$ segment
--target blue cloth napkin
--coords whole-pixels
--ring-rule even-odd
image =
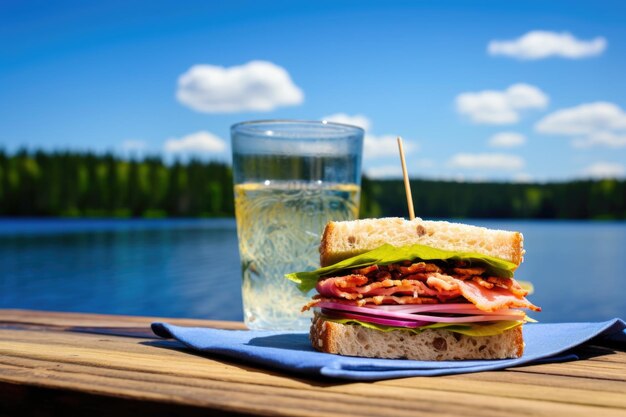
[[[390,359],[373,359],[342,356],[317,352],[311,346],[307,333],[297,333],[270,331],[227,330],[204,328],[181,327],[162,323],[152,323],[152,330],[156,335],[166,338],[174,338],[192,349],[206,353],[220,355],[271,368],[314,376],[322,376],[354,380],[377,380],[416,376],[431,376],[497,370],[525,364],[563,361],[579,359],[576,355],[567,351],[593,338],[610,338],[612,342],[626,347],[625,322],[619,319],[604,322],[586,323],[525,324],[523,330],[526,345],[524,355],[517,359],[490,360],[440,361],[421,361]]]

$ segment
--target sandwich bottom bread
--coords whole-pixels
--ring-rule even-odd
[[[357,324],[343,324],[327,320],[320,313],[315,313],[310,330],[310,339],[315,349],[323,352],[351,356],[379,358],[403,358],[417,360],[443,360],[488,359],[517,358],[522,356],[524,347],[521,325],[514,328],[493,336],[470,336],[442,329],[427,329],[417,334],[401,330],[394,330],[383,332],[379,330],[367,328]]]
[[[521,233],[496,230],[455,223],[389,218],[328,223],[324,231],[320,247],[321,269],[288,274],[287,278],[297,283],[301,291],[307,292],[315,288],[318,292],[302,310],[313,308],[315,312],[310,331],[312,346],[319,351],[351,356],[424,360],[500,359],[521,357],[524,348],[522,324],[530,320],[522,309],[541,310],[525,298],[528,293],[512,276],[524,257],[523,240]]]

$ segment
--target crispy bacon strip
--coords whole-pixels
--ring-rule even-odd
[[[427,284],[431,287],[436,289],[439,291],[458,291],[459,289],[456,279],[450,276],[442,274],[433,274],[427,278]]]
[[[361,286],[367,284],[368,280],[366,276],[359,274],[350,274],[352,275],[340,276],[342,277],[329,278],[326,280],[331,280],[337,286],[341,288],[348,288]]]
[[[429,263],[419,262],[418,263],[414,263],[409,266],[396,266],[394,265],[396,270],[403,274],[411,274],[429,272],[439,272],[442,270],[437,265]]]
[[[424,296],[437,297],[443,300],[458,297],[461,295],[458,288],[442,289],[435,289],[431,288],[421,281],[408,279],[375,281],[365,285],[358,286],[359,283],[366,283],[367,279],[364,280],[362,276],[354,275],[347,275],[349,276],[329,278],[318,282],[316,288],[319,294],[326,297],[334,297],[352,300],[378,296],[405,295],[411,295],[414,297],[419,297]]]
[[[490,277],[486,280],[493,283],[498,287],[508,289],[514,294],[519,297],[524,297],[528,295],[528,291],[522,288],[518,282],[510,278]]]
[[[492,289],[494,286],[494,284],[483,279],[482,277],[478,276],[474,276],[473,278],[472,276],[472,281],[483,287],[488,289]]]
[[[372,265],[370,266],[358,269],[354,269],[352,272],[355,274],[366,275],[372,272],[380,270],[378,265]]]
[[[453,268],[453,272],[457,275],[466,276],[474,276],[481,275],[486,272],[485,268],[480,267],[476,267],[470,268],[469,267],[465,268],[455,267],[457,268]]]

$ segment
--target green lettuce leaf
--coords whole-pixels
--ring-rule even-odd
[[[358,268],[377,264],[381,266],[408,260],[456,262],[461,261],[467,262],[471,266],[478,266],[485,267],[489,275],[510,278],[518,265],[514,263],[494,257],[470,252],[462,252],[442,250],[419,244],[397,247],[389,244],[385,244],[375,249],[341,261],[335,264],[312,271],[291,273],[284,276],[297,283],[300,290],[305,293],[313,289],[320,278],[333,274],[344,269]]]
[[[409,328],[388,326],[370,323],[354,319],[343,319],[331,318],[324,316],[325,320],[331,321],[343,324],[357,324],[369,328],[385,332],[389,332],[395,330],[403,330],[418,334],[427,329],[444,329],[453,332],[475,337],[478,336],[492,336],[501,334],[508,330],[512,329],[523,324],[523,321],[501,321],[489,322],[485,324],[471,323],[434,323],[417,328]]]

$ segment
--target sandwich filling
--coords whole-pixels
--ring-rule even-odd
[[[453,331],[469,334],[484,334],[486,328],[491,328],[493,335],[521,324],[528,319],[521,308],[537,311],[542,310],[525,299],[528,292],[512,277],[517,265],[501,259],[474,253],[466,253],[441,250],[421,245],[415,245],[398,248],[387,244],[376,249],[315,271],[287,274],[288,278],[298,283],[301,290],[305,292],[315,288],[318,292],[302,310],[318,307],[325,318],[339,322],[359,324],[384,330],[399,328],[416,329],[449,327]]]
[[[512,278],[488,276],[484,267],[470,267],[459,265],[445,268],[434,263],[404,261],[388,265],[371,265],[366,267],[344,270],[344,275],[324,278],[317,282],[316,289],[318,293],[304,308],[304,311],[322,302],[336,302],[358,306],[392,304],[428,304],[470,302],[477,308],[485,312],[495,312],[502,309],[515,308],[526,308],[536,311],[541,311],[524,297],[529,293]]]

